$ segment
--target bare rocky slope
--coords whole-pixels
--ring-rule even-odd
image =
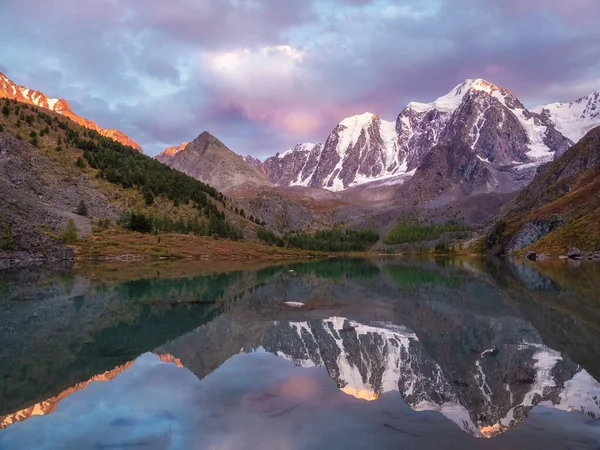
[[[81,236],[86,235],[91,231],[90,219],[76,214],[78,204],[82,199],[86,202],[90,217],[105,217],[114,220],[118,217],[118,209],[113,206],[104,194],[97,189],[83,173],[76,171],[72,165],[62,167],[30,144],[24,142],[9,134],[0,134],[0,212],[1,236],[5,242],[4,247],[16,250],[11,257],[15,259],[26,260],[31,258],[72,259],[73,250],[63,247],[57,236],[71,218],[75,223]],[[13,241],[9,243],[9,233]]]
[[[80,125],[93,130],[122,144],[137,149],[135,150],[142,151],[141,147],[129,137],[122,132],[116,129],[105,129],[96,124],[95,122],[79,116],[72,111],[68,102],[63,99],[50,98],[44,93],[21,86],[17,85],[5,76],[4,74],[0,73],[0,98],[7,98],[31,105],[37,106],[50,110],[68,118]]]
[[[226,192],[234,188],[245,185],[260,186],[267,186],[272,185],[257,168],[250,164],[241,156],[228,149],[224,144],[211,134],[205,131],[190,143],[179,147],[176,151],[168,149],[156,156],[156,159],[186,174]]]

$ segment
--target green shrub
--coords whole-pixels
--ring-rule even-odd
[[[279,239],[276,234],[272,231],[261,227],[257,231],[257,237],[268,244],[273,245],[277,243]]]
[[[7,251],[15,250],[15,242],[13,234],[11,225],[7,223],[3,222],[4,223],[0,223],[0,249]]]
[[[70,219],[66,227],[62,232],[60,237],[63,244],[68,245],[72,245],[76,243],[78,239],[77,229],[72,219]]]
[[[393,229],[386,236],[384,242],[389,245],[393,245],[434,240],[440,237],[444,233],[450,232],[460,234],[462,237],[466,232],[466,227],[455,222],[447,222],[439,224],[433,224],[427,225],[421,224],[416,218],[401,218]]]

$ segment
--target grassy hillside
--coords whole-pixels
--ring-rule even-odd
[[[0,252],[26,252],[32,254],[44,254],[61,247],[61,236],[71,219],[74,223],[80,237],[94,230],[106,233],[118,223],[126,229],[157,233],[189,233],[201,236],[236,239],[255,236],[260,220],[247,218],[242,210],[237,209],[231,200],[210,186],[172,169],[151,158],[50,111],[3,98],[0,102],[0,183],[4,197],[0,202]]]
[[[501,217],[488,237],[486,245],[488,251],[498,254],[522,250],[533,250],[558,254],[563,253],[570,247],[577,247],[585,251],[600,250],[600,126],[589,132],[583,139],[559,158],[543,167],[529,186],[504,208]]]

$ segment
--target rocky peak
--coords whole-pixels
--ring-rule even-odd
[[[183,172],[222,191],[228,191],[244,185],[263,186],[270,186],[271,184],[262,172],[251,162],[231,150],[217,138],[205,130],[191,142],[177,148],[173,147],[167,149],[155,157],[159,161],[175,169]]]
[[[126,145],[141,151],[141,147],[135,142],[121,131],[114,129],[103,129],[94,122],[79,116],[72,111],[68,102],[63,99],[51,98],[47,97],[44,93],[30,89],[20,85],[17,85],[5,76],[4,74],[0,73],[0,97],[8,98],[14,100],[50,110],[62,115],[87,128],[94,130],[100,134]]]
[[[299,143],[285,152],[277,153],[274,157],[268,158],[261,165],[262,170],[271,182],[278,185],[287,186],[308,186],[319,162],[323,148],[323,144],[303,143]]]
[[[171,157],[175,155],[177,153],[181,151],[186,150],[185,149],[189,143],[187,142],[183,142],[180,146],[176,147],[177,146],[170,147],[165,150],[155,157],[159,160],[161,160],[163,156],[164,157]]]

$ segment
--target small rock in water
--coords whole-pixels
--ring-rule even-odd
[[[300,302],[283,302],[283,304],[284,304],[291,307],[296,308],[301,308],[305,306],[305,304]]]
[[[571,259],[581,259],[582,255],[580,250],[577,248],[570,248],[567,252],[567,257]]]
[[[596,261],[600,261],[600,252],[595,252],[592,257],[593,260]]]
[[[537,253],[535,252],[528,252],[526,256],[527,259],[531,261],[536,261],[537,259]]]

